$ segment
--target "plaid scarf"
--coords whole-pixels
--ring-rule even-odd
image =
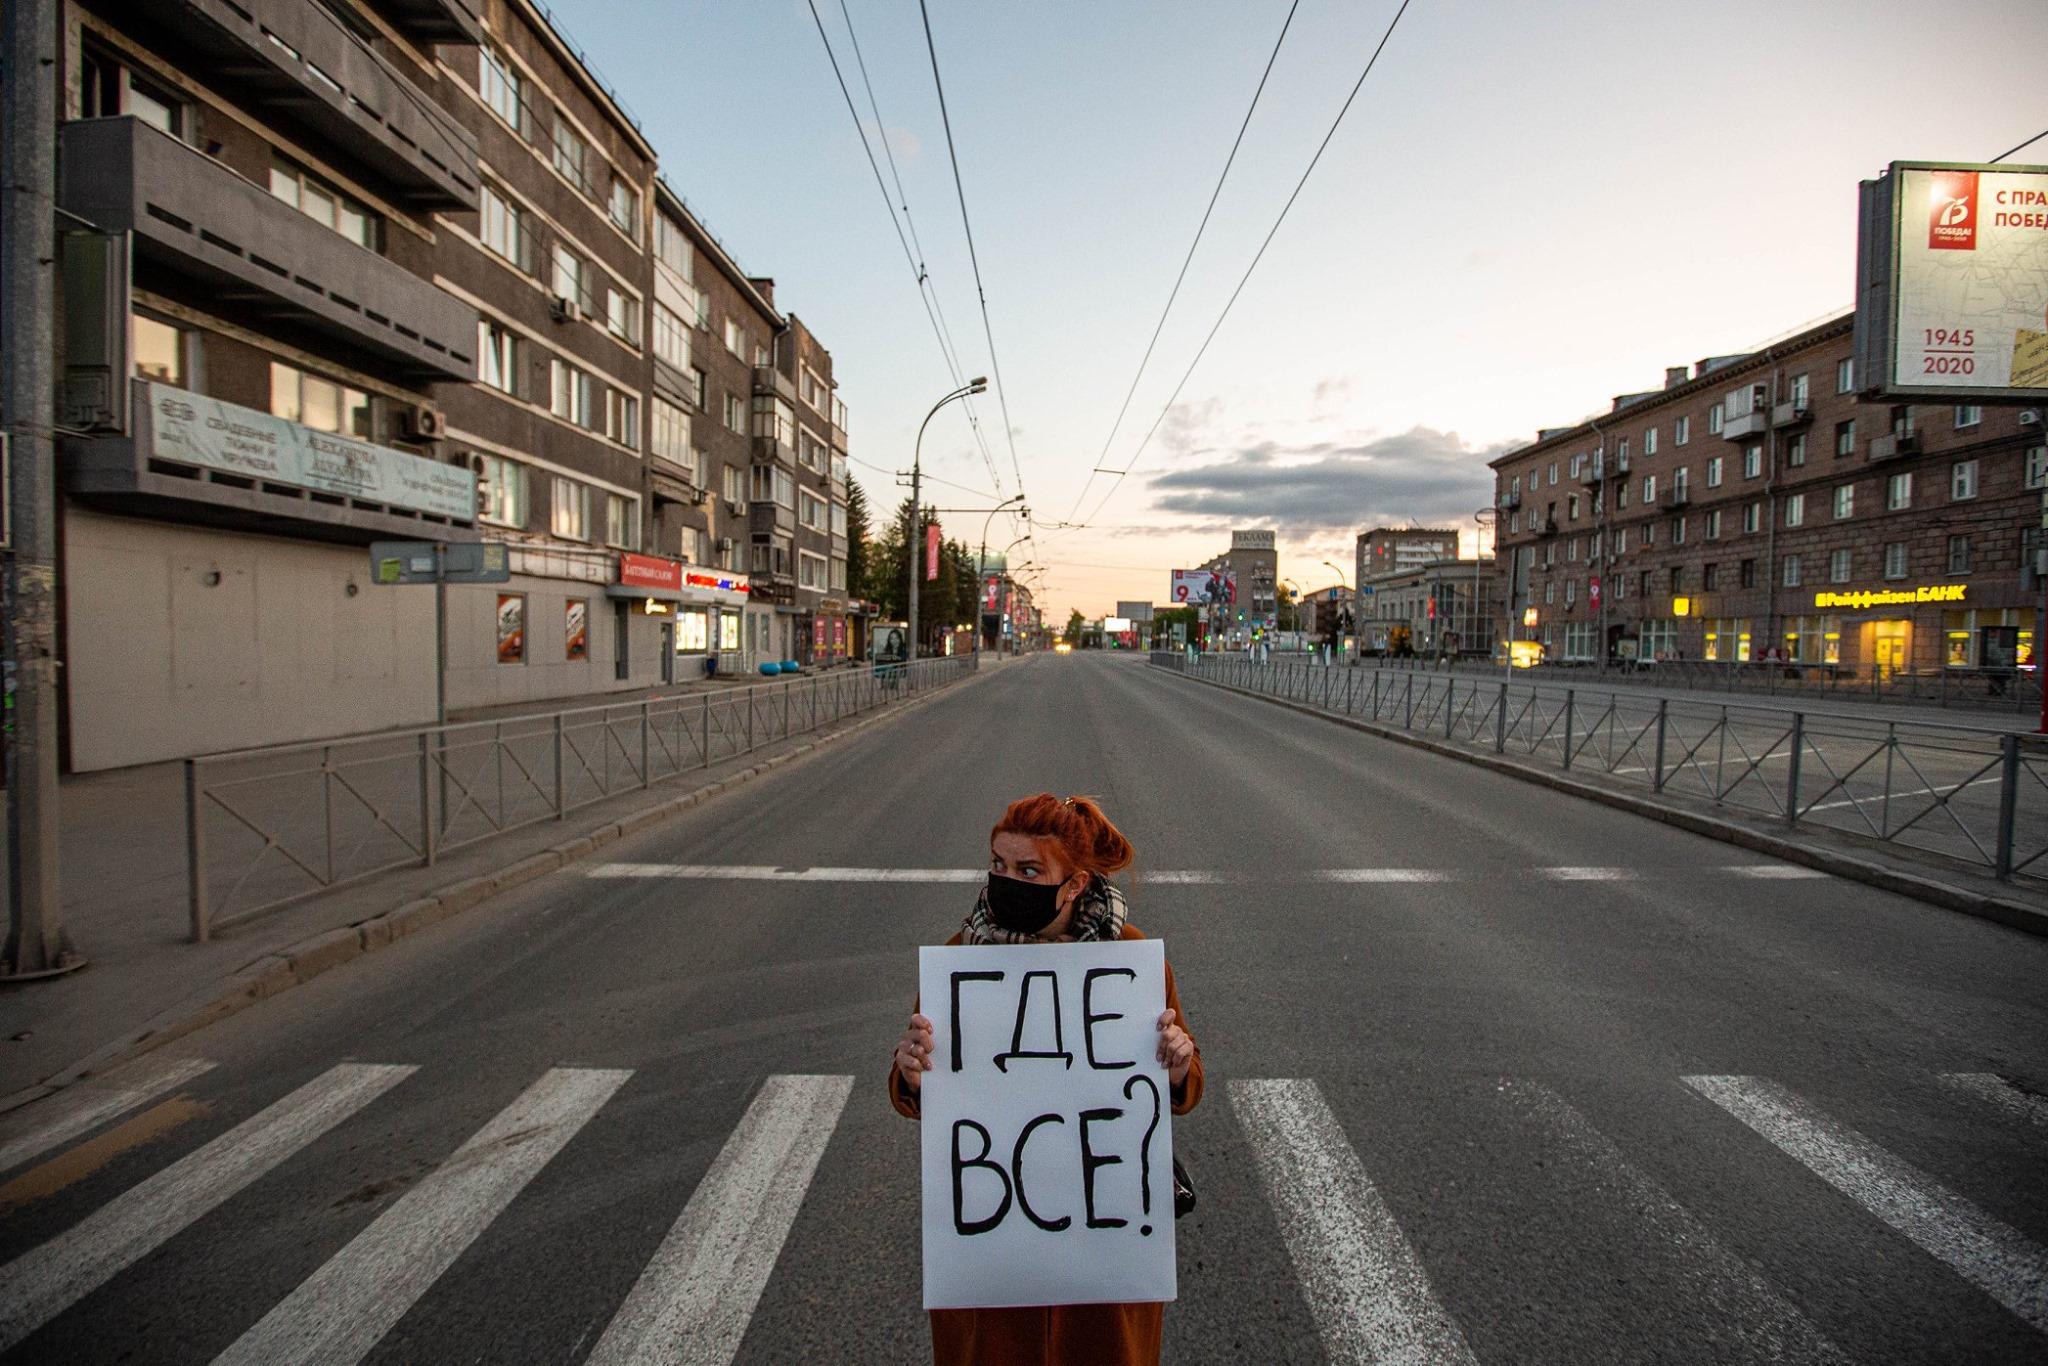
[[[1068,932],[1076,942],[1116,941],[1128,917],[1123,893],[1106,878],[1096,875],[1075,901]],[[1041,943],[1037,936],[1007,931],[997,926],[991,914],[985,884],[979,891],[975,907],[962,923],[962,942],[968,945]]]

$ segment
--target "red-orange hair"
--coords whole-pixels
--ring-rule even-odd
[[[1051,845],[1071,872],[1107,875],[1129,867],[1136,855],[1130,843],[1090,797],[1074,796],[1063,800],[1050,793],[1042,793],[1012,802],[990,832],[991,838],[1000,833],[1017,833]]]

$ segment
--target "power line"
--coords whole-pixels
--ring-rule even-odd
[[[866,156],[892,224],[917,284],[919,295],[941,348],[942,357],[956,388],[965,387],[956,352],[942,320],[942,311],[936,308],[936,290],[930,285],[927,271],[905,236],[903,225],[897,221],[895,201],[891,198],[833,49],[823,25],[814,0],[806,0]],[[1000,478],[970,406],[969,419],[994,483],[1001,488]],[[885,132],[877,112],[877,130],[884,143],[884,155],[889,155]],[[909,216],[906,202],[904,213],[906,220]]]
[[[995,499],[1000,498],[1001,494],[991,494],[985,491],[939,477],[926,470],[921,475],[924,482],[941,484],[979,497]],[[902,473],[849,454],[848,459],[852,462],[874,471],[894,477]]]
[[[1023,492],[1023,480],[1014,442],[1014,425],[1007,409],[1007,387],[1003,380],[989,318],[985,289],[982,281],[958,164],[957,154],[930,24],[927,0],[918,0],[946,137],[950,161],[966,237],[986,339],[989,347],[991,370],[996,385],[1006,438],[1019,492]]]
[[[1068,514],[1069,520],[1079,510],[1092,486],[1096,473],[1103,464],[1130,405],[1180,290],[1266,84],[1299,4],[1299,0],[1293,1],[1237,134],[1154,330],[1104,444],[1102,451]]]
[[[2041,132],[1996,157],[1992,158],[1989,164],[1995,164],[2002,161],[2036,142],[2048,137],[2048,129]]]
[[[1377,62],[1412,0],[1403,0],[1325,135],[1262,243],[1179,382],[1123,470],[1117,473],[1115,481],[1095,508],[1079,525],[1086,526],[1100,513],[1144,450],[1199,364],[1302,191]]]

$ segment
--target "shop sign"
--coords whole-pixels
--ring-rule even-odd
[[[681,573],[681,580],[676,586],[687,586],[695,588],[741,593],[749,592],[747,578],[743,575],[684,568],[677,566]]]
[[[675,561],[622,551],[619,557],[619,584],[633,587],[678,590],[683,586],[683,566]]]
[[[1960,603],[1966,599],[1967,584],[1944,584],[1940,585],[1925,585],[1896,590],[1862,590],[1847,592],[1822,591],[1814,594],[1814,607],[1819,608],[1860,609],[1883,606],[1905,606],[1929,603]]]
[[[153,457],[440,516],[467,523],[476,517],[476,477],[470,470],[338,434],[317,430],[265,413],[164,384],[148,383],[149,453]]]

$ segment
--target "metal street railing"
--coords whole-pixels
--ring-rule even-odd
[[[395,868],[431,865],[444,854],[716,763],[957,682],[975,670],[972,655],[827,672],[813,677],[623,704],[597,706],[204,756],[185,761],[188,898],[193,941],[273,910]]]
[[[1243,656],[1153,652],[1151,664],[1197,678],[1440,739],[1462,748],[1505,755],[1572,772],[1600,785],[1693,799],[1777,821],[1927,853],[2008,879],[2048,879],[2048,745],[2031,735],[1958,724],[1898,721],[1801,709],[1659,697],[1626,688],[1569,687],[1447,673],[1324,666],[1304,659],[1260,663]]]

